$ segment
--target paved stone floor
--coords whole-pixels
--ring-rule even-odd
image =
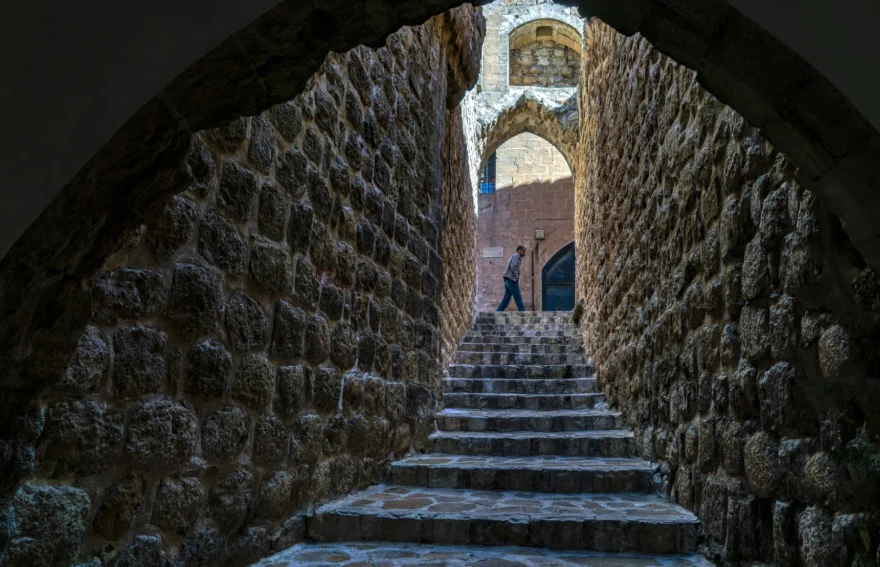
[[[427,546],[407,544],[381,543],[320,544],[301,544],[258,563],[258,567],[293,567],[298,566],[321,567],[337,566],[350,567],[577,567],[709,567],[709,563],[696,556],[651,556],[632,554],[613,554],[590,552],[576,552],[510,547],[446,546]]]
[[[477,317],[444,381],[443,409],[437,414],[438,431],[429,438],[428,454],[414,455],[392,464],[385,483],[319,507],[307,521],[307,536],[310,541],[261,562],[259,566],[320,565],[529,567],[534,566],[697,566],[710,565],[692,554],[696,548],[699,520],[688,511],[656,495],[652,481],[655,466],[634,457],[636,443],[621,414],[610,409],[593,376],[593,366],[567,313],[482,314]]]

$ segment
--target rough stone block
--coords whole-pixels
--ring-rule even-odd
[[[169,476],[163,478],[160,482],[153,505],[151,522],[162,529],[184,535],[196,522],[205,498],[205,488],[197,478]]]
[[[92,314],[97,323],[114,324],[121,320],[138,318],[155,315],[164,307],[168,293],[168,285],[164,275],[151,270],[132,268],[118,268],[96,279],[92,287]]]
[[[176,268],[169,297],[168,318],[174,323],[183,338],[193,338],[215,331],[221,313],[223,301],[223,282],[220,274],[210,269],[188,264],[179,264]]]
[[[250,424],[250,419],[246,411],[235,407],[227,407],[215,410],[207,415],[202,425],[201,431],[202,443],[202,452],[205,457],[214,460],[229,460],[236,459],[243,450],[248,441]]]
[[[187,463],[195,450],[198,422],[194,411],[186,405],[166,399],[151,399],[134,408],[128,419],[128,430],[126,442],[126,451],[133,462],[136,468],[151,472],[158,472],[180,467]]]
[[[239,469],[226,474],[211,490],[208,502],[208,513],[223,528],[231,530],[241,524],[245,519],[252,504],[254,479],[252,473],[245,469]]]
[[[160,392],[164,388],[166,371],[164,354],[167,337],[163,331],[144,326],[119,328],[113,335],[114,364],[113,369],[113,387],[115,396],[119,399],[134,398],[147,394]]]
[[[136,514],[144,498],[144,479],[138,475],[129,474],[110,489],[98,509],[94,519],[93,526],[95,532],[111,541],[119,539],[128,531],[135,519]]]
[[[44,451],[41,460],[41,466],[49,476],[69,474],[93,474],[105,469],[110,463],[110,458],[118,449],[123,439],[123,415],[92,400],[61,400],[50,405],[46,413],[46,422],[43,434]]]
[[[294,426],[294,438],[295,442],[291,449],[291,461],[313,462],[319,459],[322,453],[324,425],[323,421],[318,415],[312,414],[307,414],[299,417]]]
[[[294,297],[297,302],[305,308],[309,310],[313,310],[317,308],[319,299],[319,289],[316,271],[306,258],[299,256],[296,260],[294,290]]]
[[[288,431],[281,420],[273,416],[265,416],[258,421],[255,429],[253,447],[253,456],[254,462],[261,465],[279,463],[287,457],[290,441]]]
[[[202,217],[199,229],[198,248],[200,255],[212,264],[228,274],[237,275],[244,273],[247,253],[247,245],[245,237],[235,224],[213,210],[209,210]]]
[[[313,315],[308,321],[305,336],[305,356],[308,361],[315,363],[319,363],[326,359],[330,346],[330,334],[329,327],[325,318],[320,315]]]
[[[226,160],[223,167],[217,200],[217,204],[245,222],[249,219],[257,191],[257,179],[253,173],[231,160]]]
[[[251,253],[249,272],[251,279],[264,288],[277,294],[286,295],[291,292],[292,278],[292,265],[290,255],[286,250],[271,244],[255,243]]]
[[[760,498],[772,498],[780,488],[784,471],[780,465],[778,456],[779,446],[779,441],[769,433],[762,431],[751,436],[746,443],[744,451],[744,459],[745,471],[751,491]]]
[[[275,371],[274,366],[262,355],[253,354],[247,356],[240,361],[235,373],[231,388],[232,396],[249,408],[259,413],[265,410],[275,391],[274,377]]]
[[[293,417],[306,406],[311,397],[311,390],[309,378],[306,372],[302,366],[287,366],[277,368],[277,393],[274,399],[274,409],[283,416]]]
[[[288,358],[300,357],[303,352],[303,344],[307,322],[305,312],[301,309],[294,307],[282,299],[276,306],[274,320],[271,351],[273,355]]]
[[[337,369],[329,367],[320,367],[315,371],[314,390],[314,402],[316,407],[324,411],[335,411],[339,406],[342,389],[342,375]]]
[[[224,395],[232,370],[232,357],[223,345],[215,341],[205,341],[207,342],[191,346],[187,354],[185,388],[186,392],[192,395],[204,398],[218,398]]]
[[[147,240],[154,253],[161,261],[170,257],[179,249],[190,240],[194,231],[198,212],[196,205],[191,201],[180,196],[174,196],[167,204],[158,222],[148,230]]]
[[[289,213],[289,206],[287,198],[284,193],[271,183],[263,183],[261,191],[259,205],[258,227],[261,233],[268,238],[281,243],[286,238]]]
[[[86,528],[85,521],[90,509],[90,497],[85,491],[71,487],[38,486],[26,482],[18,488],[12,500],[14,530],[5,550],[4,564],[12,567],[45,566],[72,563],[78,554]]]
[[[791,364],[782,362],[776,364],[761,374],[758,383],[758,394],[760,406],[761,422],[764,429],[781,434],[785,431],[787,427],[793,424],[795,412],[793,405],[794,403],[792,391],[796,380],[796,371]]]
[[[236,350],[243,351],[265,347],[269,337],[269,323],[259,303],[249,295],[241,290],[233,294],[226,303],[224,309],[224,322],[232,345]]]

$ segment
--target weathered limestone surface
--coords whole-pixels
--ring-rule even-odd
[[[442,385],[442,365],[471,321],[473,278],[474,216],[459,107],[447,105],[454,96],[450,75],[470,85],[476,80],[483,21],[477,10],[465,7],[392,35],[382,49],[361,48],[329,56],[302,95],[251,118],[240,118],[196,136],[186,166],[187,186],[168,203],[161,217],[133,234],[83,288],[83,334],[60,382],[44,392],[30,441],[34,469],[9,506],[2,501],[4,536],[0,538],[0,564],[40,567],[92,562],[109,565],[243,565],[301,540],[301,515],[328,499],[378,482],[389,459],[426,444]]]
[[[535,85],[547,87],[577,86],[581,62],[582,42],[579,30],[555,19],[536,19],[520,26],[512,31],[509,36],[509,85]]]
[[[586,28],[589,39],[580,94],[583,113],[576,168],[576,221],[579,295],[586,299],[585,345],[595,358],[602,389],[635,431],[641,457],[661,461],[662,487],[671,498],[700,516],[707,539],[703,551],[723,563],[758,560],[783,565],[870,565],[876,560],[880,534],[875,513],[880,507],[880,445],[877,438],[880,385],[875,378],[880,287],[875,273],[853,247],[839,220],[796,180],[796,168],[739,115],[698,86],[694,74],[659,54],[642,37],[625,38],[594,19]]]
[[[482,66],[479,87],[482,91],[502,91],[512,85],[521,84],[545,87],[560,86],[565,82],[566,86],[573,87],[577,85],[577,73],[580,63],[582,23],[575,7],[550,0],[500,0],[489,3],[483,7],[487,31],[484,45]],[[541,61],[544,73],[535,68],[533,73],[528,70],[539,61],[533,60],[525,69],[520,63],[516,52],[522,48],[538,48],[537,28],[543,27],[541,40],[563,49],[562,59],[553,61],[554,53],[541,54],[547,57],[546,61]],[[575,75],[563,76],[559,73],[545,73],[563,69],[569,63],[573,68]],[[535,79],[526,83],[518,82],[523,77],[523,73],[512,73],[516,68]],[[545,32],[549,26],[550,30],[549,38]]]

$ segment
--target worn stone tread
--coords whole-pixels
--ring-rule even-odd
[[[636,458],[567,457],[554,455],[521,457],[505,457],[481,455],[470,456],[427,453],[417,455],[392,463],[392,469],[414,467],[429,467],[433,469],[491,470],[570,471],[611,472],[628,472],[632,471],[652,473],[657,466],[649,462]]]
[[[508,432],[476,431],[439,431],[431,435],[428,440],[428,445],[433,452],[456,454],[506,456],[549,455],[620,457],[631,456],[635,450],[633,433],[626,430],[586,430],[581,431],[546,432],[540,431],[514,431]]]
[[[583,347],[560,344],[538,344],[516,343],[484,343],[472,342],[470,343],[461,343],[459,352],[476,353],[497,352],[501,353],[556,354],[564,354],[569,353],[585,355]]]
[[[612,410],[588,409],[567,409],[545,410],[515,409],[480,409],[446,408],[438,411],[437,416],[443,416],[467,418],[482,417],[505,418],[563,417],[607,416],[618,417],[623,413]]]
[[[571,378],[545,379],[523,378],[519,379],[503,378],[448,378],[443,380],[443,388],[445,392],[516,394],[567,394],[596,393],[598,388],[597,380],[593,378]]]
[[[619,429],[623,424],[623,418],[620,413],[604,410],[580,409],[556,410],[480,410],[448,408],[437,414],[438,426],[441,431],[455,432],[464,431],[563,431],[604,430]]]
[[[711,567],[710,563],[698,555],[673,555],[661,556],[625,553],[578,552],[506,546],[497,547],[410,544],[382,542],[355,542],[324,544],[302,543],[260,561],[254,567],[299,567],[305,565],[337,565],[344,567],[382,566],[387,567],[411,567],[415,565],[423,565],[453,567],[697,567]]]
[[[410,487],[393,485],[379,485],[318,508],[309,524],[309,535],[316,541],[382,540],[429,543],[461,543],[497,545],[529,545],[568,549],[590,549],[600,551],[642,551],[650,553],[690,552],[694,550],[698,520],[691,512],[652,495],[635,493],[607,494],[569,494],[492,490],[488,491]]]
[[[464,337],[463,342],[470,344],[512,345],[547,345],[582,346],[582,338],[573,336],[567,337],[555,337],[543,336],[521,337],[489,336],[469,333]]]
[[[559,365],[586,364],[587,360],[584,354],[547,354],[504,352],[492,352],[458,351],[455,356],[456,364],[478,364],[509,365],[513,364],[540,365]]]
[[[597,393],[573,394],[508,394],[468,393],[445,393],[443,399],[445,408],[503,409],[558,409],[593,408],[604,400],[604,395]]]
[[[514,378],[526,376],[537,378],[560,378],[591,377],[594,369],[589,363],[573,364],[540,364],[536,365],[526,364],[455,364],[449,365],[448,372],[450,376],[466,378]]]

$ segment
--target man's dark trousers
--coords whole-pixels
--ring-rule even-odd
[[[518,282],[505,278],[504,277],[505,293],[501,302],[496,311],[505,311],[507,308],[512,298],[513,298],[519,311],[521,312],[525,310],[521,295],[520,288]]]

